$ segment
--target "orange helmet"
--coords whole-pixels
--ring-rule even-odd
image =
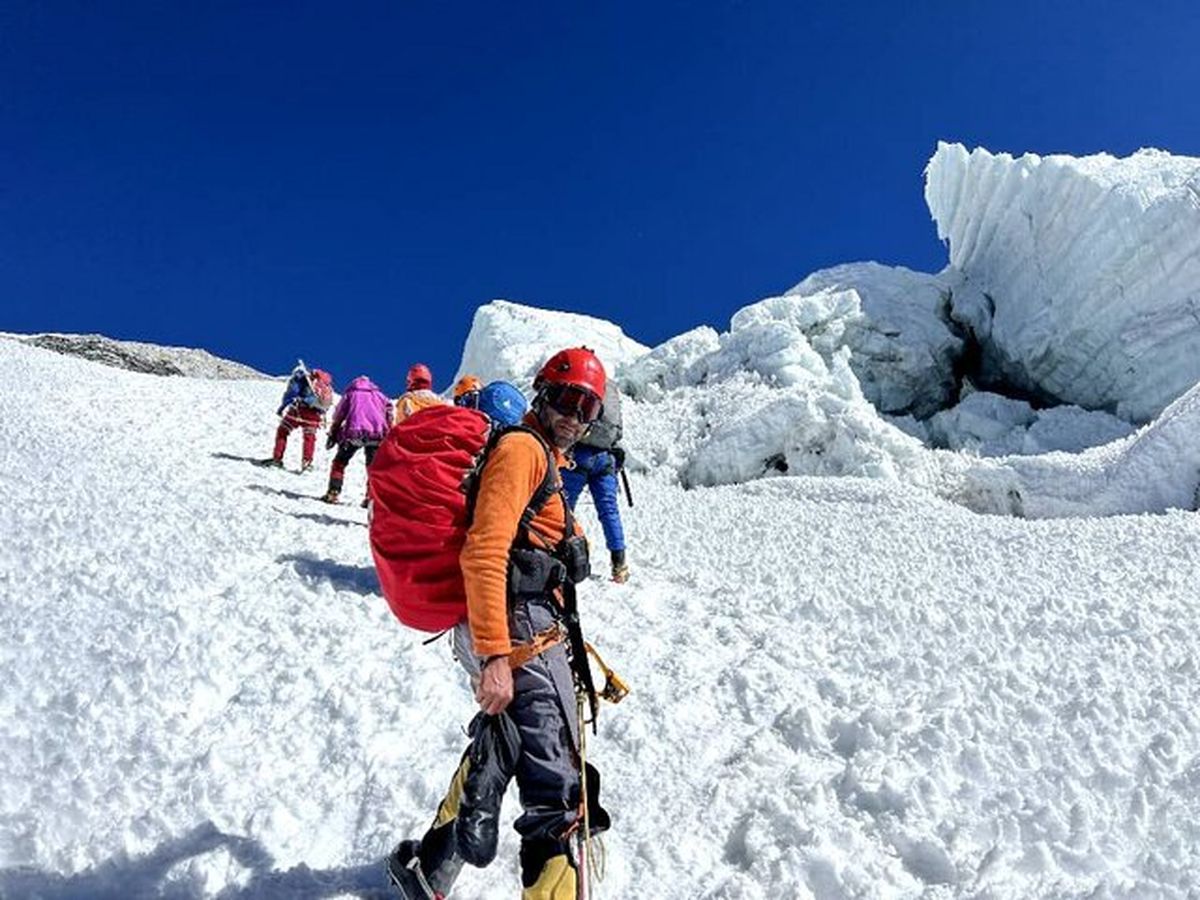
[[[477,376],[473,375],[464,375],[455,385],[453,391],[454,398],[457,399],[468,393],[477,392],[482,389],[483,384]]]

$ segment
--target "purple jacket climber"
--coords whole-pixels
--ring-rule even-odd
[[[331,442],[360,445],[380,443],[386,435],[392,420],[392,411],[390,402],[386,395],[366,376],[358,376],[347,386],[334,412],[330,428]]]

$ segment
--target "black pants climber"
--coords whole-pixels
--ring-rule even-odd
[[[379,447],[379,443],[369,443],[363,444],[344,442],[339,445],[339,449],[332,462],[329,478],[328,491],[334,494],[340,493],[343,485],[345,470],[350,461],[361,446],[365,455],[365,464],[369,468]]]
[[[574,685],[565,643],[558,644],[514,671],[514,699],[501,718],[508,720],[499,727],[480,714],[472,724],[473,743],[464,754],[431,828],[423,838],[418,853],[423,872],[435,891],[447,894],[462,865],[464,848],[472,865],[486,865],[491,855],[475,853],[478,822],[498,817],[500,801],[509,778],[516,777],[523,812],[514,825],[522,837],[521,864],[526,898],[574,897],[576,879],[566,839],[575,824],[580,804],[579,738]],[[548,596],[514,601],[510,614],[510,632],[515,642],[525,642],[554,625],[560,615],[556,601]],[[464,622],[454,630],[455,654],[475,682],[480,675],[480,662],[472,651],[469,629]],[[607,826],[607,816],[593,803],[592,820],[594,833]],[[494,748],[482,757],[478,751],[481,746]],[[481,802],[495,809],[477,809]]]

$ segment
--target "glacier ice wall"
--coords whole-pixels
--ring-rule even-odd
[[[1104,411],[1089,411],[1076,406],[1061,406],[1038,409],[1023,401],[987,392],[977,391],[968,394],[955,406],[937,413],[926,422],[925,441],[933,446],[987,456],[1024,455],[1028,456],[1060,451],[1075,453],[1126,437],[1134,431],[1134,426]]]
[[[1086,517],[1156,513],[1171,509],[1195,509],[1200,481],[1200,385],[1196,386],[1168,406],[1154,421],[1128,436],[1078,453],[1048,453],[1036,456],[1013,456],[991,459],[973,458],[965,454],[934,451],[940,470],[937,494],[980,512],[1011,513],[1033,518]]]
[[[644,355],[626,364],[620,374],[623,389],[636,398],[656,400],[661,398],[666,391],[694,382],[692,371],[694,366],[703,365],[703,360],[720,349],[720,338],[716,330],[709,326],[698,326],[659,345]]]
[[[1200,477],[1200,384],[1186,392],[1151,423],[1132,433],[1129,424],[1102,412],[1070,407],[1035,409],[1022,401],[984,392],[971,392],[956,406],[916,425],[942,432],[942,441],[966,451],[931,449],[884,417],[863,394],[845,335],[862,311],[857,291],[828,288],[809,295],[770,298],[737,311],[727,332],[696,328],[621,366],[620,379],[631,400],[624,408],[631,466],[692,488],[734,484],[775,476],[851,476],[901,481],[981,513],[1050,518],[1151,513],[1193,506]]]
[[[510,381],[523,389],[528,389],[538,370],[550,355],[562,348],[584,345],[594,349],[611,377],[623,363],[648,353],[649,348],[628,337],[617,325],[604,320],[580,314],[545,310],[502,300],[495,300],[476,309],[455,379],[466,374],[474,374],[485,382],[501,379]]]
[[[943,277],[871,262],[845,264],[814,272],[789,291],[786,296],[806,296],[829,290],[854,290],[859,303],[856,313],[846,324],[841,340],[851,349],[850,366],[858,378],[864,394],[880,412],[925,418],[951,404],[958,393],[956,366],[965,346],[963,340],[951,330],[948,321],[951,282]]]
[[[767,475],[850,475],[896,479],[924,466],[921,442],[887,423],[864,394],[852,365],[854,344],[871,337],[856,289],[808,285],[812,292],[767,298],[736,311],[726,333],[700,327],[675,338],[623,366],[620,375],[623,390],[654,409],[654,417],[678,424],[665,445],[638,444],[640,403],[625,406],[629,443],[648,464],[673,467],[684,486],[709,486],[743,482]]]
[[[952,303],[956,317],[976,329],[994,368],[993,377],[1060,401],[1110,411],[1133,422],[1147,422],[1200,379],[1200,160],[1147,149],[1121,160],[1105,154],[1083,157],[994,154],[942,142],[927,167],[925,197],[941,238],[949,242],[950,263],[972,289],[970,305],[959,310],[958,290]]]

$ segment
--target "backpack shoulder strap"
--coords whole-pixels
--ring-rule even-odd
[[[521,523],[525,531],[527,543],[532,521],[551,498],[558,494],[563,502],[564,526],[561,543],[564,543],[575,534],[575,522],[573,512],[564,492],[564,486],[557,476],[557,466],[553,452],[541,434],[527,426],[520,425],[514,427],[526,431],[534,436],[542,446],[547,458],[546,474],[541,484],[531,499],[522,516]]]
[[[502,438],[512,433],[521,432],[531,435],[543,449],[547,463],[545,476],[525,507],[519,523],[519,534],[529,543],[528,534],[532,522],[553,496],[562,491],[556,475],[556,466],[553,453],[545,439],[534,429],[522,423],[495,430],[488,440],[478,462],[473,469],[467,485],[467,522],[468,528],[473,521],[480,479],[487,460]],[[564,497],[565,531],[564,537],[574,533],[574,517]]]
[[[531,435],[541,447],[546,457],[546,471],[541,483],[532,496],[521,516],[520,526],[527,532],[533,520],[555,494],[559,492],[558,480],[556,476],[556,466],[553,452],[541,434],[529,426],[522,424],[517,424],[501,430],[496,441],[510,433],[519,432]]]

